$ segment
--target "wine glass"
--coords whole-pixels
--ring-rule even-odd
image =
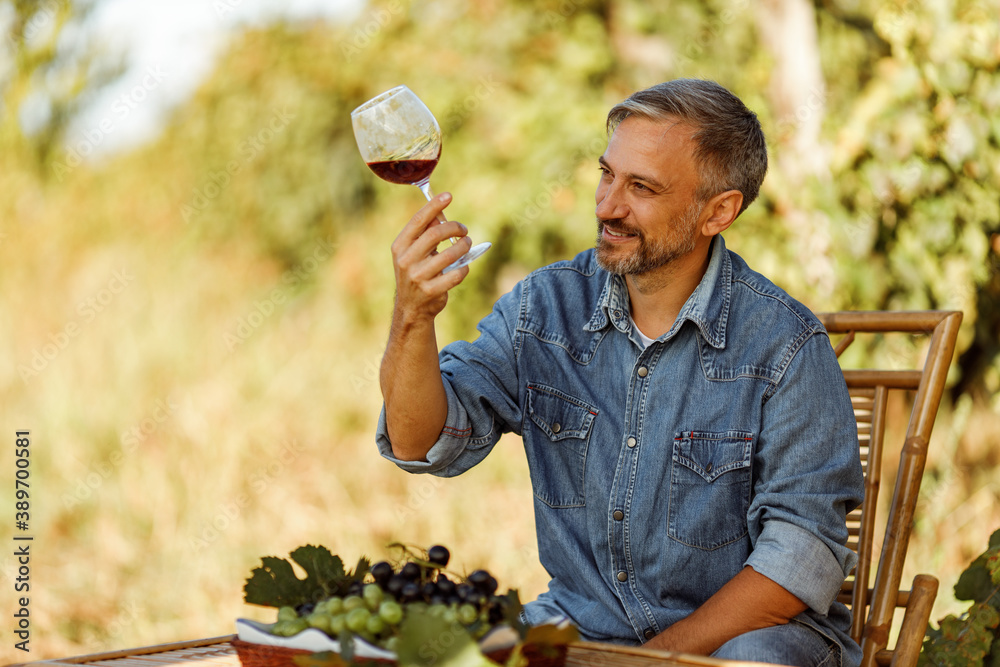
[[[361,154],[367,165],[377,176],[391,183],[417,185],[428,201],[434,196],[429,184],[430,177],[439,160],[441,151],[441,132],[435,117],[419,98],[405,85],[400,85],[375,97],[356,108],[351,115],[355,137]],[[489,241],[474,246],[464,255],[444,269],[445,272],[467,265],[491,247]],[[438,214],[437,219],[442,223],[447,221],[443,214]]]

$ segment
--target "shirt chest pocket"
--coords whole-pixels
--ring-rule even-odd
[[[711,550],[741,539],[747,532],[747,515],[750,500],[753,433],[746,431],[731,430],[722,432],[685,431],[674,435],[668,511],[668,534],[670,538],[690,546]]]
[[[532,382],[527,388],[526,414],[535,427],[525,431],[524,441],[534,495],[552,508],[585,506],[585,477],[587,450],[593,421],[597,414],[597,409],[578,399],[552,387]]]

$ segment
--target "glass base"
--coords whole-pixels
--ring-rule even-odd
[[[469,264],[490,249],[492,244],[489,242],[483,242],[472,247],[467,253],[445,268],[442,273],[446,273],[452,270],[465,266]]]

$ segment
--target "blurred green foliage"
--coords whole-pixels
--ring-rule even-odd
[[[358,287],[358,324],[370,325],[385,306],[386,247],[420,199],[374,179],[358,158],[347,119],[351,108],[379,91],[405,81],[436,111],[446,136],[443,159],[431,183],[457,195],[451,214],[469,224],[475,237],[495,243],[443,318],[447,336],[464,336],[499,291],[530,268],[573,254],[592,243],[593,162],[604,148],[603,119],[608,107],[635,89],[672,77],[693,76],[717,79],[759,112],[776,154],[804,115],[823,114],[830,173],[804,180],[774,164],[760,202],[729,233],[731,245],[802,300],[819,309],[959,308],[966,313],[956,393],[971,392],[984,399],[1000,391],[1000,222],[1000,81],[996,3],[983,0],[817,2],[815,6],[826,86],[790,117],[774,117],[766,92],[773,63],[757,41],[750,2],[731,0],[651,6],[637,1],[551,0],[544,2],[388,2],[372,3],[351,25],[297,24],[247,31],[235,39],[195,98],[177,110],[160,140],[97,167],[104,187],[86,195],[90,208],[141,181],[144,197],[161,197],[177,209],[176,219],[160,221],[196,249],[240,242],[284,271],[304,260],[319,239],[340,240],[345,230],[366,229],[364,255],[381,275]],[[13,114],[5,114],[4,154],[23,168],[30,162],[25,146],[42,161],[47,187],[66,192],[80,174],[53,148],[72,102],[87,86],[78,78],[50,95],[53,129],[23,137]],[[7,108],[17,108],[39,80],[52,45],[19,50],[17,75],[3,87]],[[810,274],[801,254],[816,247],[835,268],[832,283]],[[18,21],[31,25],[30,3],[18,3]],[[785,213],[806,210],[813,229],[801,229],[803,218]],[[827,237],[818,247],[800,240],[811,234]]]

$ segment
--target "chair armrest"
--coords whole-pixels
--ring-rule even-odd
[[[933,604],[937,593],[939,582],[934,576],[923,574],[914,576],[912,588],[904,614],[899,634],[890,667],[915,667],[928,626]]]

